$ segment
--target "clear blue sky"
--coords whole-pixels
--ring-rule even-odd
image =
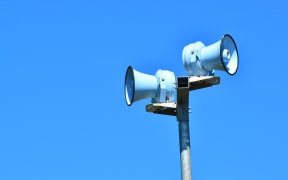
[[[206,46],[214,43],[227,33],[232,35],[237,44],[240,60],[239,69],[234,77],[222,72],[215,72],[221,79],[221,84],[207,89],[190,92],[190,105],[192,109],[190,120],[193,180],[256,180],[288,180],[288,162],[287,73],[288,62],[286,57],[288,34],[287,20],[288,16],[287,5],[284,1],[198,1],[134,1],[130,0],[116,1],[53,1],[28,1],[1,0],[0,8],[0,180],[7,180],[84,180],[132,180],[181,179],[177,121],[175,117],[152,114],[145,111],[145,105],[150,103],[150,99],[137,102],[130,107],[126,105],[124,95],[124,78],[127,66],[131,65],[138,71],[153,75],[159,69],[174,71],[176,76],[186,76],[181,57],[183,47],[189,43],[201,40]]]

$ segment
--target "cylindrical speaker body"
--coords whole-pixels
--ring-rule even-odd
[[[198,41],[194,43],[192,43],[184,47],[182,53],[182,59],[184,67],[189,76],[207,75],[208,71],[209,70],[203,69],[203,66],[199,60],[201,51],[205,46],[202,42]]]
[[[157,94],[152,100],[153,103],[166,102],[171,102],[174,100],[175,92],[175,86],[176,80],[175,76],[173,72],[167,70],[163,70],[159,69],[156,73],[155,75],[157,79],[157,83],[158,87]]]

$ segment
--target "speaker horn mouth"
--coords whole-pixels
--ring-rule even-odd
[[[223,67],[224,67],[226,72],[230,75],[233,75],[237,73],[239,63],[239,59],[237,47],[235,42],[231,35],[227,34],[226,34],[222,37],[220,47],[220,53],[222,61]]]
[[[127,69],[125,77],[124,91],[125,95],[126,102],[128,106],[131,106],[133,102],[134,98],[135,86],[134,78],[134,74],[132,66],[129,66]]]

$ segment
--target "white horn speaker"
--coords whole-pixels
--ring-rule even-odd
[[[148,98],[152,98],[152,102],[155,103],[166,102],[170,102],[174,100],[175,90],[175,76],[173,72],[164,70],[158,70],[155,75],[155,76],[142,73],[137,71],[130,66],[129,66],[126,71],[124,88],[125,97],[127,105],[129,106],[136,101],[137,101]]]
[[[239,60],[238,52],[236,44],[232,37],[228,34],[225,34],[219,41],[211,45],[206,47],[202,42],[196,42],[188,45],[184,47],[182,55],[183,64],[187,73],[192,76],[199,76],[203,75],[212,74],[215,70],[219,70],[226,71],[230,75],[236,74],[238,68]]]

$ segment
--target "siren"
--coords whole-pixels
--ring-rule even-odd
[[[203,43],[199,41],[188,45],[184,47],[182,54],[182,58],[185,70],[191,76],[197,76],[212,75],[214,74],[214,70],[218,70],[225,71],[230,75],[236,74],[238,68],[239,60],[238,52],[236,44],[232,37],[228,34],[225,34],[219,41],[211,45],[206,47]]]
[[[152,103],[172,102],[174,99],[176,85],[175,80],[175,76],[173,72],[159,69],[156,73],[155,76],[142,73],[137,71],[130,66],[127,69],[125,77],[124,91],[127,105],[129,106],[136,101],[137,101],[148,98],[152,98]]]

